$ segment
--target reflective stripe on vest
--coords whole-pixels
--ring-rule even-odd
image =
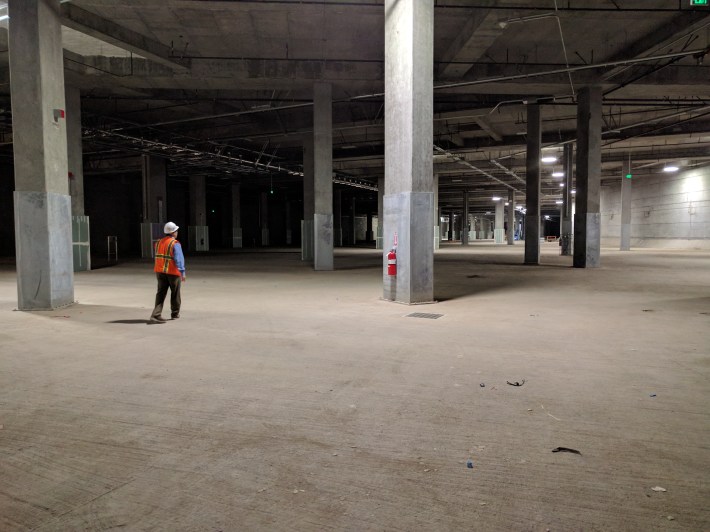
[[[180,276],[181,274],[176,265],[173,256],[173,249],[176,242],[179,242],[172,237],[165,237],[157,242],[155,248],[155,262],[154,271],[158,273],[164,273],[169,275]]]

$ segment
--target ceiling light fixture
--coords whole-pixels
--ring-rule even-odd
[[[560,183],[559,185],[560,187],[564,187],[566,185],[564,183]]]
[[[569,192],[571,192],[571,194],[576,194],[576,189],[573,189]]]
[[[663,172],[669,173],[676,172],[679,170],[679,167],[674,165],[667,165],[663,168]]]
[[[0,21],[3,21],[9,19],[9,15],[4,15],[0,16]]]
[[[555,203],[559,205],[563,204],[563,201],[561,200],[556,200],[556,202]]]
[[[559,178],[564,177],[564,172],[560,171],[556,171],[551,173],[552,177]]]
[[[553,163],[557,161],[557,157],[555,156],[544,156],[541,158],[541,162],[549,164],[549,163]]]
[[[496,202],[501,200],[501,198],[497,196],[493,196],[495,197],[492,197],[492,201]]]

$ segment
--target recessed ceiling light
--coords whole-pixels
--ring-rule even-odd
[[[559,204],[563,204],[563,201],[561,200],[556,200],[556,204],[561,205]]]
[[[501,199],[501,198],[497,196],[493,196],[495,197],[492,197],[492,200],[497,202],[498,201],[502,200]]]
[[[509,206],[509,203],[507,202],[506,201],[505,206]]]
[[[569,192],[571,192],[571,194],[576,194],[576,189],[573,189]]]
[[[564,187],[566,185],[564,183],[560,183],[559,185],[560,187]]]
[[[551,173],[552,177],[561,178],[559,177],[564,177],[564,172],[558,171],[554,172]]]
[[[664,172],[670,173],[675,172],[679,170],[679,167],[674,165],[666,165],[663,169]]]
[[[547,156],[543,156],[540,160],[544,163],[553,163],[557,161],[557,157],[549,155]]]

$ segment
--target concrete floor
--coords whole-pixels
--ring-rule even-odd
[[[445,246],[435,256],[437,304],[411,307],[381,301],[381,257],[375,250],[337,250],[335,272],[314,272],[293,253],[242,253],[188,258],[181,320],[147,326],[156,284],[149,263],[135,261],[76,275],[76,306],[51,312],[16,312],[15,273],[9,264],[0,267],[0,530],[554,530],[710,530],[710,408],[710,252],[603,251],[601,269],[575,270],[554,244],[543,245],[543,267],[522,266],[523,246]],[[410,312],[441,313],[437,320],[405,317]],[[578,449],[582,455],[550,452],[558,446]],[[505,384],[526,379],[521,388]]]

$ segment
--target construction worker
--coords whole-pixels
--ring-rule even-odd
[[[151,315],[150,322],[161,323],[168,321],[161,316],[165,298],[169,287],[171,294],[171,319],[179,318],[181,302],[180,294],[181,282],[186,280],[184,260],[182,249],[177,237],[179,227],[174,222],[167,222],[164,227],[165,236],[155,244],[155,263],[154,270],[156,274],[158,286],[155,301],[155,307]]]

